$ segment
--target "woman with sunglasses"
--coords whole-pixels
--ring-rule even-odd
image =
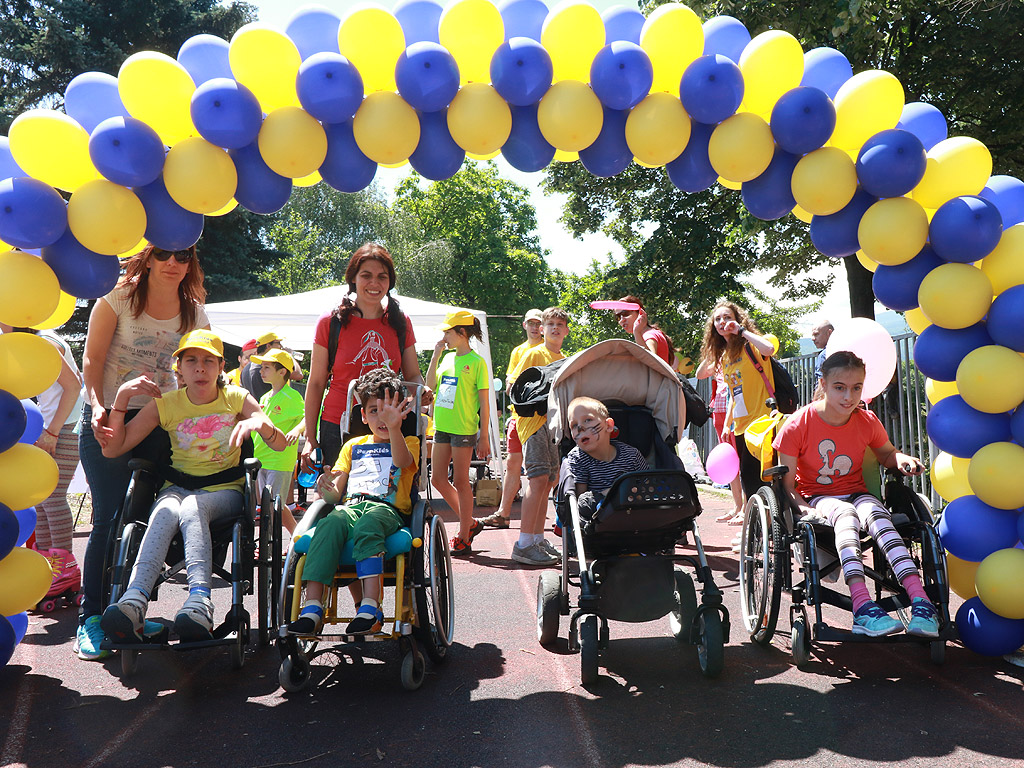
[[[166,434],[156,429],[133,450],[118,458],[105,458],[101,451],[113,432],[108,425],[109,410],[120,385],[145,374],[164,392],[178,389],[171,359],[182,337],[191,330],[211,328],[204,306],[206,294],[203,274],[194,246],[172,252],[147,245],[141,252],[124,261],[124,273],[114,289],[95,303],[90,316],[83,359],[85,399],[79,438],[80,457],[92,496],[93,524],[83,563],[83,605],[75,645],[77,656],[88,661],[102,658],[109,653],[99,648],[104,635],[98,624],[103,607],[102,587],[104,559],[114,517],[126,493],[131,474],[127,464],[132,457],[158,459],[166,447]],[[128,423],[149,399],[144,397],[131,400],[123,417]]]
[[[633,295],[627,295],[618,301],[636,305],[635,309],[620,309],[615,312],[616,320],[625,332],[633,336],[634,341],[665,361],[669,366],[674,367],[675,356],[671,340],[656,324],[651,324],[641,301]]]

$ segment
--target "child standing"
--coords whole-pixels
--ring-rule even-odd
[[[866,585],[860,548],[860,530],[865,527],[886,557],[896,577],[911,598],[911,618],[906,632],[923,637],[938,637],[937,611],[924,591],[916,566],[891,520],[890,514],[877,498],[868,493],[861,470],[866,448],[870,447],[882,465],[912,476],[924,472],[919,459],[896,451],[879,419],[870,411],[859,407],[866,367],[859,357],[844,350],[828,357],[822,367],[823,397],[797,411],[787,422],[773,443],[783,464],[790,469],[782,481],[793,503],[805,514],[815,509],[833,525],[844,577],[851,592],[854,616],[852,632],[875,637],[898,632],[904,626],[872,601]]]
[[[120,642],[140,641],[148,604],[170,544],[178,530],[183,534],[189,595],[174,621],[174,628],[182,642],[209,639],[213,628],[213,605],[210,597],[212,549],[210,523],[237,512],[242,500],[243,477],[195,488],[196,483],[239,465],[242,442],[256,432],[276,451],[285,447],[285,437],[262,412],[257,402],[243,389],[225,384],[222,340],[210,331],[196,330],[184,335],[174,355],[174,367],[184,382],[184,388],[162,394],[158,385],[145,375],[121,385],[109,410],[110,435],[103,446],[103,456],[116,457],[134,448],[158,425],[170,434],[172,451],[171,478],[157,496],[132,574],[131,583],[118,602],[107,606],[100,623],[107,636]],[[126,426],[124,422],[125,409],[132,397],[144,394],[153,397]]]
[[[473,489],[468,477],[474,444],[478,459],[486,460],[489,456],[489,399],[490,375],[484,359],[470,348],[471,338],[483,339],[480,321],[465,309],[448,314],[441,327],[444,336],[435,346],[426,377],[427,385],[435,391],[433,414],[435,430],[431,455],[431,484],[459,517],[459,533],[451,541],[451,554],[470,554],[474,537],[485,527],[473,518]],[[448,464],[453,463],[453,483],[448,480]]]
[[[294,358],[286,351],[275,347],[261,356],[253,355],[252,361],[260,366],[261,380],[272,388],[260,398],[260,407],[273,424],[285,434],[287,446],[284,450],[274,451],[258,434],[254,439],[254,458],[259,459],[262,465],[259,471],[257,487],[262,497],[262,488],[269,487],[273,495],[282,497],[283,524],[290,534],[294,531],[296,523],[287,502],[298,453],[297,443],[304,430],[304,401],[302,396],[289,385],[295,366]]]

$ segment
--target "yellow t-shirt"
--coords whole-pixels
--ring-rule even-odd
[[[411,488],[420,457],[420,442],[416,436],[405,436],[405,442],[415,462],[407,468],[394,467],[390,442],[376,443],[372,434],[350,439],[344,444],[334,469],[348,474],[344,503],[348,497],[358,494],[365,494],[384,499],[396,507],[404,514],[412,513]]]
[[[229,385],[218,391],[218,398],[209,404],[196,405],[188,399],[186,388],[166,393],[156,401],[161,427],[169,433],[172,447],[172,466],[180,472],[200,477],[210,475],[237,465],[240,459],[240,448],[230,448],[229,441],[233,430],[238,421],[248,392],[241,388]],[[241,489],[245,480],[240,477],[237,481],[210,486],[204,490]]]
[[[546,365],[556,360],[564,359],[565,355],[561,351],[555,352],[550,351],[545,344],[540,344],[529,349],[521,359],[517,374],[530,367]],[[526,441],[546,422],[546,414],[537,414],[539,415],[520,417],[517,414],[516,427],[521,443],[525,446]]]
[[[510,354],[509,362],[506,372],[506,383],[508,387],[511,387],[520,372],[522,359],[527,352],[535,348],[539,345],[543,344],[543,338],[540,338],[534,343],[527,341],[514,348]]]
[[[758,418],[771,412],[765,402],[770,396],[764,380],[752,363],[745,349],[750,349],[761,364],[766,376],[774,384],[769,357],[763,355],[751,346],[747,345],[741,349],[739,359],[730,360],[727,352],[723,357],[722,364],[723,378],[730,391],[733,407],[732,414],[735,434],[740,435],[744,433],[748,425]]]
[[[241,386],[240,380],[241,368],[240,367],[227,372],[226,377],[229,384],[236,386]]]

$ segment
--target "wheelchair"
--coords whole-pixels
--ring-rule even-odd
[[[782,484],[788,467],[775,464],[762,473],[772,484],[760,488],[746,503],[741,539],[739,578],[743,624],[754,643],[768,647],[777,629],[783,592],[790,595],[791,653],[798,668],[809,661],[812,642],[927,643],[932,662],[940,666],[944,661],[946,643],[957,636],[949,611],[949,588],[943,547],[936,531],[929,502],[906,485],[896,470],[887,471],[881,498],[921,574],[923,587],[939,613],[939,637],[927,638],[901,634],[871,637],[829,625],[823,617],[822,606],[829,605],[853,613],[850,595],[825,585],[841,578],[841,566],[835,546],[834,530],[816,515],[799,516]],[[872,552],[871,562],[864,561],[865,577],[874,599],[884,611],[896,614],[906,627],[910,620],[910,598],[898,582],[882,552],[865,532],[861,536],[862,553]],[[808,607],[813,608],[813,622],[808,615]]]
[[[213,629],[211,640],[170,643],[167,627],[157,636],[144,638],[143,642],[128,643],[105,640],[100,648],[119,652],[122,675],[129,676],[136,671],[139,653],[158,650],[188,651],[200,648],[228,646],[232,668],[239,669],[244,665],[246,649],[251,639],[251,617],[244,604],[244,596],[257,595],[257,635],[259,646],[269,645],[277,620],[277,595],[281,578],[282,545],[281,522],[282,501],[265,487],[257,507],[257,474],[261,465],[252,455],[252,442],[243,444],[241,464],[225,473],[244,477],[243,501],[235,515],[211,523],[213,549],[212,574],[231,585],[231,606],[223,622]],[[114,520],[115,535],[108,544],[105,560],[103,594],[108,597],[104,606],[117,601],[128,587],[153,504],[164,482],[162,466],[144,459],[132,459],[129,464],[132,475],[125,498]],[[169,547],[164,567],[153,590],[154,601],[159,587],[185,568],[183,540],[179,532]],[[218,483],[233,479],[218,472]]]
[[[276,642],[282,659],[278,674],[280,686],[287,692],[299,692],[311,682],[311,662],[321,655],[336,651],[335,643],[359,645],[384,641],[398,641],[401,657],[400,680],[405,690],[418,690],[427,672],[424,651],[434,664],[446,662],[453,639],[455,612],[451,557],[443,519],[434,513],[427,499],[419,498],[418,488],[424,460],[425,422],[416,408],[403,422],[403,434],[420,438],[419,466],[411,491],[413,505],[408,525],[387,538],[383,579],[385,594],[393,588],[393,601],[381,603],[386,616],[380,633],[356,636],[343,634],[344,626],[356,616],[342,607],[347,598],[347,586],[356,580],[351,539],[345,544],[333,582],[324,593],[324,623],[318,635],[296,636],[287,632],[287,624],[297,619],[304,600],[303,569],[310,542],[317,523],[335,507],[319,499],[309,507],[296,528],[286,556],[278,611],[281,621]],[[358,403],[348,409],[343,420],[343,440],[370,433],[363,421]],[[420,402],[423,387],[406,382],[416,402]],[[352,402],[353,381],[348,402]]]

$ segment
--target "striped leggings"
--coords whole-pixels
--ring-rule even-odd
[[[902,583],[906,576],[917,573],[916,566],[900,535],[893,526],[890,514],[876,497],[865,492],[842,497],[821,496],[812,498],[809,502],[810,506],[823,514],[835,531],[835,539],[845,581],[850,582],[850,577],[864,579],[864,571],[860,546],[860,532],[865,527],[891,566],[898,581]]]
[[[76,423],[63,425],[59,433],[54,456],[59,471],[58,484],[49,498],[37,505],[37,525],[35,531],[37,546],[41,549],[61,548],[71,552],[73,533],[73,516],[67,500],[67,490],[76,470],[79,460],[78,437],[74,432]]]

